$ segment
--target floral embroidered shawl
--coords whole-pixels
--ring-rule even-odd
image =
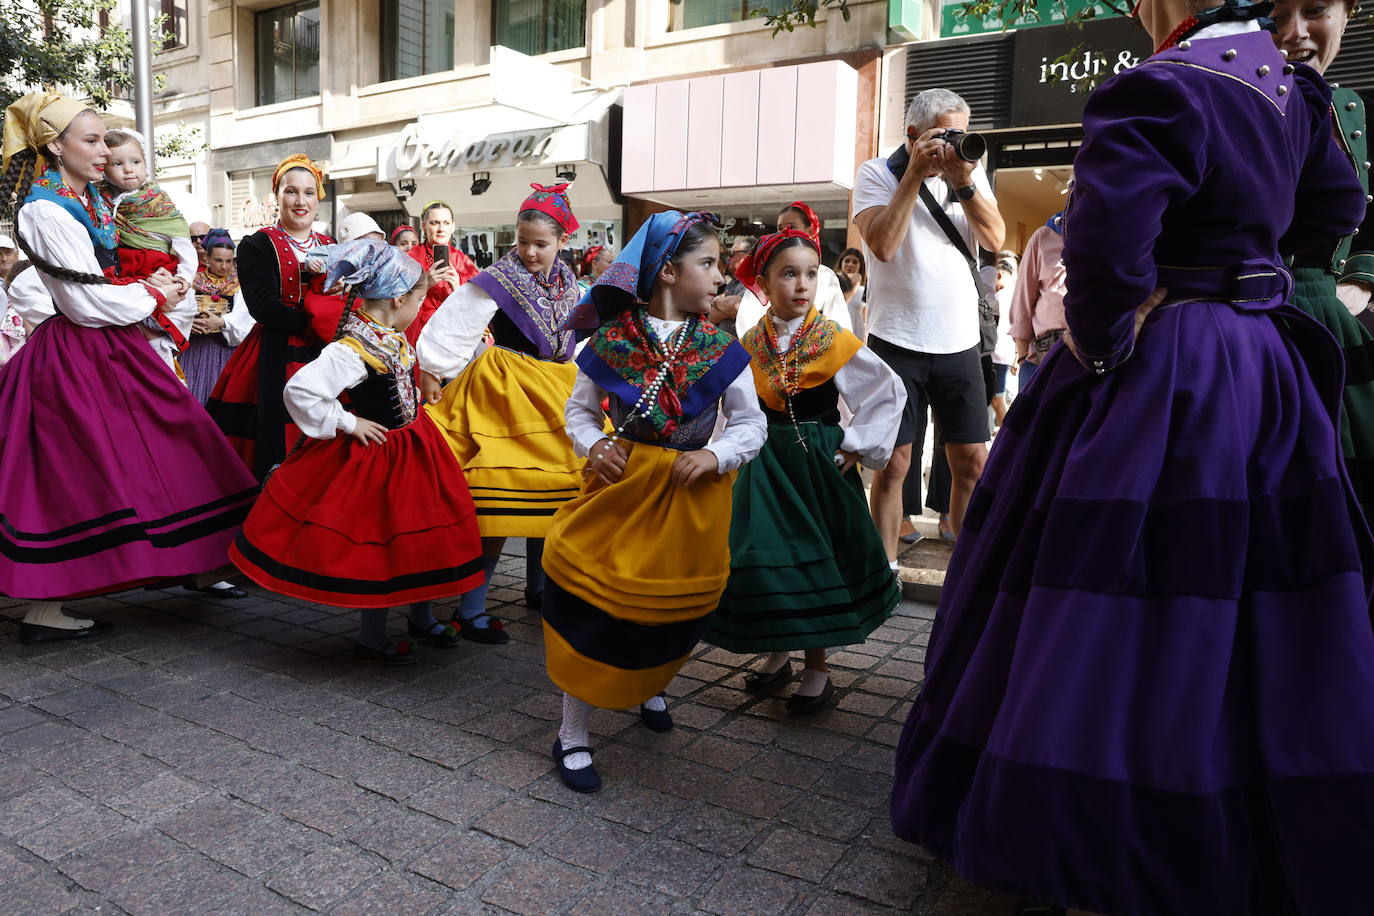
[[[84,226],[96,247],[111,250],[115,248],[117,235],[112,211],[95,186],[88,183],[86,190],[88,203],[84,204],[55,169],[50,168],[34,180],[25,201],[46,200],[56,203],[68,212]]]
[[[689,420],[712,406],[749,363],[749,354],[728,334],[701,318],[692,318],[682,331],[687,335],[671,365],[671,372],[644,420],[658,434],[668,437],[684,420]],[[642,308],[629,308],[600,326],[577,357],[577,365],[594,383],[631,405],[637,402],[646,387],[653,383],[663,363],[664,346],[644,320]]]
[[[524,266],[514,249],[469,280],[488,293],[506,315],[537,349],[541,359],[565,362],[570,358],[575,344],[574,332],[559,330],[576,303],[579,290],[576,279],[568,265],[560,259],[555,262],[547,282],[539,279]]]

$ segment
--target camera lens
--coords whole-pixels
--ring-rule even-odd
[[[976,162],[982,159],[987,151],[987,142],[980,133],[965,133],[953,142],[959,156],[966,161]]]

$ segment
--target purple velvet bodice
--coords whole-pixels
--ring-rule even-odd
[[[1075,163],[1076,181],[1065,220],[1066,316],[1079,350],[1099,372],[1112,370],[1133,352],[1133,311],[1172,276],[1201,268],[1217,279],[1208,290],[1191,289],[1192,297],[1231,302],[1243,307],[1247,299],[1281,305],[1286,297],[1281,257],[1346,235],[1359,224],[1365,203],[1360,186],[1332,135],[1329,88],[1313,69],[1287,64],[1265,31],[1183,42],[1104,83],[1089,99],[1084,116],[1085,140]],[[1256,297],[1236,288],[1257,271],[1275,270],[1278,285]]]

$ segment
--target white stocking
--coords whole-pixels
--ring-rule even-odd
[[[73,630],[84,629],[93,625],[93,621],[89,619],[74,618],[67,615],[62,611],[62,603],[58,601],[35,601],[30,603],[23,622],[30,624],[52,628]]]
[[[566,693],[563,699],[563,718],[559,733],[559,738],[562,749],[589,745],[589,724],[593,706]],[[580,752],[564,757],[564,765],[570,770],[579,770],[591,766],[592,760],[590,753]]]
[[[781,669],[789,662],[791,655],[790,651],[771,652],[763,664],[756,670],[760,673],[765,674],[771,674]]]

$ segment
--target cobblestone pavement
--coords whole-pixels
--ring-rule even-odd
[[[740,657],[702,645],[670,688],[677,729],[663,736],[649,732],[631,712],[596,711],[592,731],[606,788],[591,797],[563,788],[548,759],[561,701],[544,674],[539,616],[522,608],[523,558],[503,558],[492,593],[514,639],[505,647],[425,648],[421,664],[390,669],[353,663],[350,652],[358,616],[254,591],[246,601],[208,604],[178,589],[132,592],[73,605],[118,624],[112,635],[91,642],[20,648],[15,638],[18,602],[0,602],[0,913],[263,914],[318,911],[334,914],[563,913],[863,914],[902,911],[959,916],[1014,913],[1014,901],[953,880],[947,867],[891,835],[886,814],[894,746],[918,684],[933,607],[908,603],[865,644],[833,654],[838,705],[804,723],[786,720],[780,698],[757,698],[741,691]]]

